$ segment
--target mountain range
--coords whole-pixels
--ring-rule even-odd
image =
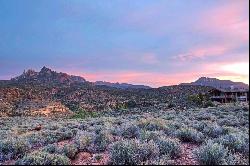
[[[53,71],[51,69],[44,66],[40,71],[41,72],[37,72],[29,68],[26,72],[25,70],[21,75],[11,79],[10,81],[13,83],[21,83],[48,84],[54,85],[57,84],[65,84],[82,83],[86,83],[98,86],[106,86],[121,89],[147,89],[151,88],[151,87],[143,85],[136,85],[125,83],[113,83],[102,81],[91,82],[85,81],[87,80],[80,76],[69,75],[65,73]]]
[[[21,75],[11,79],[11,80],[6,82],[10,83],[9,82],[17,84],[23,84],[27,83],[38,84],[44,84],[53,85],[62,84],[67,85],[79,83],[83,83],[88,84],[94,86],[105,86],[120,89],[151,89],[151,87],[150,86],[142,85],[136,85],[125,83],[114,83],[102,81],[90,82],[88,81],[84,78],[80,76],[69,75],[65,73],[53,71],[51,69],[44,66],[39,72],[37,72],[31,69],[24,71]],[[216,78],[202,77],[199,78],[199,79],[193,82],[189,83],[182,83],[178,85],[192,85],[207,86],[215,88],[230,89],[249,89],[249,85],[246,84],[241,82],[234,82],[230,80],[220,80]]]

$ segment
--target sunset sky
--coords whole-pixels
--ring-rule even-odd
[[[0,79],[9,79],[22,73],[24,69],[32,68],[39,71],[44,65],[54,70],[82,76],[90,81],[98,81],[123,82],[148,85],[155,87],[193,81],[202,76],[213,77],[221,79],[230,79],[234,81],[241,81],[248,84],[249,74],[249,0],[243,0],[21,0],[0,0]]]

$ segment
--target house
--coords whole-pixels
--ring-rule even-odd
[[[238,102],[248,102],[249,100],[249,89],[240,89],[231,87],[226,89],[218,88],[214,89],[210,91],[210,95],[212,96],[209,98],[213,101],[221,102],[221,103]]]

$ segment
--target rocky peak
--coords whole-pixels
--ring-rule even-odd
[[[26,71],[24,71],[23,75],[30,77],[30,76],[34,76],[36,73],[33,69],[29,69]]]
[[[52,71],[51,69],[44,66],[40,71],[41,72],[35,72],[34,70],[30,69],[27,71],[26,72],[24,71],[22,75],[19,76],[12,79],[14,81],[18,81],[26,83],[30,82],[44,84],[53,84],[64,83],[68,84],[75,83],[83,83],[87,81],[83,78],[79,76],[72,76],[65,73],[57,73],[56,71]]]
[[[47,74],[52,73],[52,70],[44,66],[39,73],[49,73]]]

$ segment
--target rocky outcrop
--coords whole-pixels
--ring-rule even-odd
[[[29,100],[30,101],[25,101],[21,102],[17,105],[14,107],[10,104],[4,104],[0,102],[0,108],[1,108],[0,112],[0,116],[32,116],[51,117],[65,117],[73,115],[74,113],[71,111],[65,106],[60,102],[47,101],[43,101]]]

